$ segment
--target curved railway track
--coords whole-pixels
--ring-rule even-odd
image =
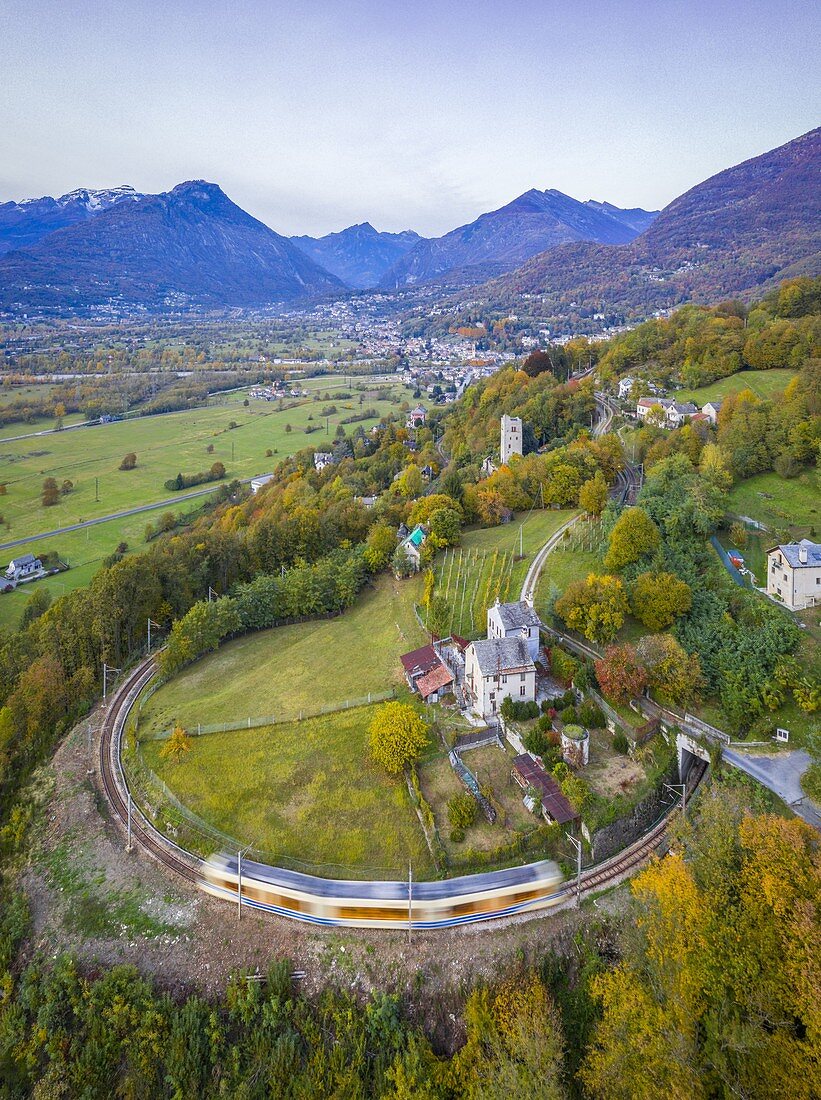
[[[101,728],[99,751],[99,773],[102,791],[110,806],[115,823],[127,835],[129,812],[129,793],[121,759],[121,744],[127,718],[140,693],[157,671],[152,657],[148,658],[131,670],[112,695]],[[605,890],[642,866],[647,858],[662,847],[669,815],[665,815],[647,833],[621,852],[583,871],[580,882],[581,897]],[[131,798],[131,840],[168,870],[195,885],[199,880],[198,868],[201,860],[160,833]],[[558,907],[571,905],[577,893],[576,880],[567,882],[558,892],[563,898]],[[692,773],[688,786],[688,801],[695,790],[707,767],[701,763],[700,771]],[[528,914],[519,917],[502,919],[530,919]]]

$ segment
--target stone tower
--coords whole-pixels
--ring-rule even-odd
[[[502,465],[507,464],[513,455],[522,455],[523,451],[522,430],[522,418],[511,417],[503,413],[501,420],[501,441],[500,452]]]

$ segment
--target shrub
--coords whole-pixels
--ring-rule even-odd
[[[505,720],[514,720],[523,721],[539,717],[539,709],[538,704],[533,701],[525,702],[506,697],[502,702],[500,709],[500,713]]]
[[[614,750],[622,754],[627,754],[629,747],[629,742],[627,737],[623,731],[619,730],[613,735],[612,744]]]
[[[135,469],[137,462],[137,457],[135,453],[131,452],[126,454],[123,458],[119,466],[119,470],[124,471]]]
[[[462,843],[465,838],[465,834],[464,830],[456,828],[452,828],[450,834],[450,840],[454,843]]]
[[[565,706],[560,715],[562,723],[566,725],[576,723],[578,719],[577,711],[574,705]]]
[[[604,728],[605,724],[605,717],[600,707],[591,701],[585,701],[579,709],[578,714],[579,720],[582,725],[589,729],[597,729]]]
[[[464,835],[464,831],[472,826],[476,818],[477,806],[475,799],[468,792],[460,792],[450,799],[447,806],[448,819],[452,830],[459,831]]]

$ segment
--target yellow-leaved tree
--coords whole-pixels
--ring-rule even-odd
[[[191,739],[188,733],[181,725],[177,724],[172,733],[161,749],[159,754],[163,758],[167,758],[173,760],[176,764],[180,763],[185,754],[189,752],[191,748]]]
[[[406,767],[417,759],[429,741],[429,727],[410,704],[395,701],[386,703],[379,707],[370,725],[369,734],[370,751],[373,759],[391,775],[399,775]]]

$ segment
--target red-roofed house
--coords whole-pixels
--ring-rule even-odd
[[[440,694],[444,694],[446,689],[453,683],[454,676],[444,664],[440,663],[437,667],[417,679],[415,687],[425,702],[437,702]]]

